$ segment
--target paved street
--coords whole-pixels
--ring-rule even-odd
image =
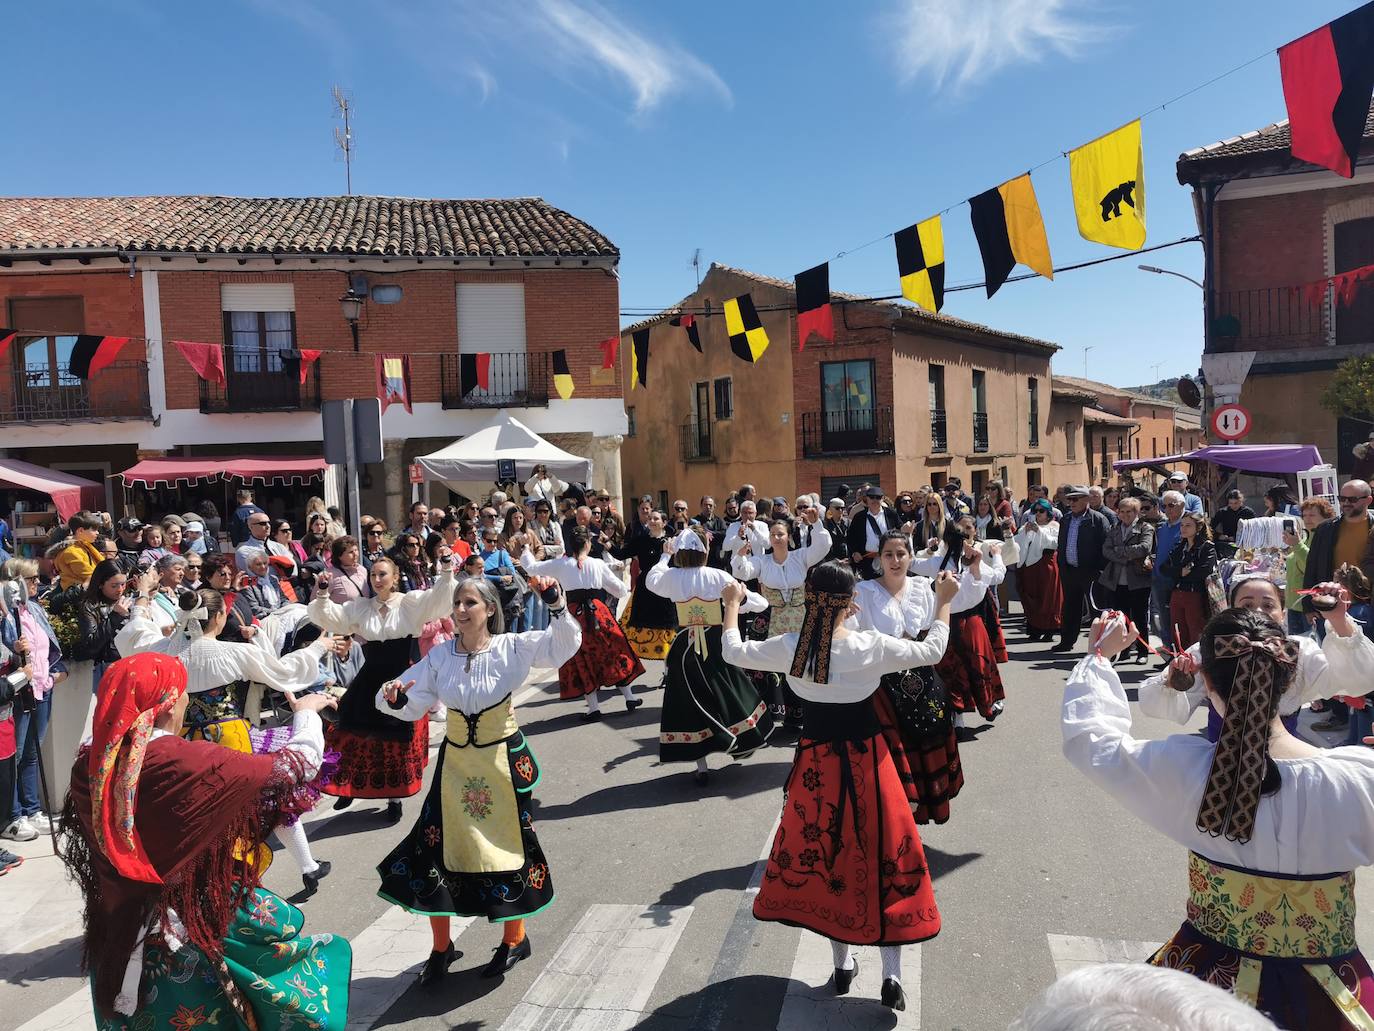
[[[558,901],[529,924],[535,954],[502,982],[481,980],[475,973],[500,938],[485,922],[454,927],[463,958],[440,993],[410,989],[430,945],[427,924],[377,899],[373,866],[400,835],[366,804],[336,815],[325,804],[314,816],[310,832],[317,856],[334,862],[334,873],[305,907],[308,931],[342,932],[355,943],[351,1028],[630,1029],[864,1028],[1001,1029],[1057,975],[1085,962],[1142,957],[1174,930],[1182,916],[1186,855],[1084,782],[1060,757],[1058,707],[1067,661],[1050,662],[1042,646],[1019,644],[1019,616],[1007,620],[1011,654],[1006,715],[963,748],[968,782],[947,825],[923,831],[945,927],[938,939],[904,953],[909,1011],[895,1015],[877,1005],[877,951],[862,950],[856,992],[840,1004],[823,989],[830,972],[829,949],[816,936],[751,919],[751,888],[777,816],[790,749],[778,746],[716,773],[704,792],[684,772],[655,765],[659,692],[646,689],[647,704],[632,716],[610,700],[601,724],[583,725],[580,703],[562,703],[548,673],[526,690],[521,716],[544,768],[536,821],[556,878]],[[0,930],[0,1025],[20,1031],[91,1027],[89,1000],[77,975],[79,913],[43,840],[21,846],[27,864],[0,882],[6,920]],[[285,896],[300,888],[291,859],[280,855],[266,883]],[[1360,937],[1374,941],[1367,887],[1361,889]],[[1153,737],[1170,728],[1142,718],[1136,732]],[[406,803],[407,822],[419,807],[418,797]]]

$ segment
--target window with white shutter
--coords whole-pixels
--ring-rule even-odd
[[[519,283],[459,283],[457,287],[457,329],[460,354],[490,353],[489,389],[472,391],[470,397],[485,393],[514,396],[525,394],[530,377],[527,365],[524,285]]]

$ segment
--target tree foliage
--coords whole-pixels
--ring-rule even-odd
[[[1352,357],[1342,362],[1337,368],[1321,399],[1323,406],[1339,417],[1353,417],[1365,419],[1374,419],[1374,354]]]

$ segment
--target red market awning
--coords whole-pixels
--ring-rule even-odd
[[[171,486],[224,479],[230,479],[267,484],[303,484],[321,477],[329,464],[322,458],[288,457],[212,457],[146,459],[119,474],[126,486]]]
[[[49,495],[53,501],[60,518],[64,521],[82,509],[98,511],[104,508],[105,489],[102,484],[62,472],[12,459],[0,459],[0,484],[30,490]]]

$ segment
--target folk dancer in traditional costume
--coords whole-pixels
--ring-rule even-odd
[[[939,933],[941,922],[921,841],[894,758],[871,699],[882,676],[934,663],[946,647],[951,602],[959,583],[946,571],[935,581],[936,616],[925,641],[900,640],[871,630],[849,630],[843,623],[853,611],[854,572],[839,562],[826,562],[809,573],[804,629],[762,642],[743,642],[738,629],[738,615],[745,588],[735,583],[725,589],[723,656],[732,664],[784,672],[805,702],[805,723],[788,780],[781,820],[753,909],[755,919],[783,922],[806,928],[831,939],[835,967],[834,988],[839,996],[848,992],[857,968],[852,945],[879,945],[883,972],[881,1002],[895,1011],[906,1008],[901,979],[901,945],[923,941]]]
[[[721,597],[728,584],[737,583],[727,571],[707,566],[707,533],[697,526],[682,530],[646,579],[646,587],[675,603],[680,630],[668,655],[659,736],[659,762],[696,762],[695,783],[705,785],[708,779],[707,755],[719,751],[737,760],[747,757],[770,737],[774,724],[772,714],[745,671],[725,662],[721,656]],[[768,607],[764,597],[746,590],[743,612],[762,612]],[[676,568],[668,564],[675,555]]]
[[[967,535],[964,528],[971,525],[971,517],[947,524],[946,539],[932,550],[930,546],[914,559],[911,568],[919,575],[934,577],[941,571],[951,571],[959,581],[959,591],[952,603],[949,647],[936,665],[936,671],[944,684],[954,711],[953,721],[959,740],[971,739],[971,732],[965,727],[964,714],[975,710],[991,723],[1003,711],[1005,695],[994,642],[990,635],[986,616],[989,590],[1001,582],[1005,575],[999,542],[983,542],[982,547]]]
[[[84,953],[99,1031],[185,1031],[189,1014],[214,1027],[343,1031],[347,1021],[351,950],[347,941],[331,934],[302,935],[302,911],[259,886],[270,853],[261,843],[283,819],[310,811],[318,796],[311,783],[325,752],[318,712],[329,704],[321,694],[295,699],[292,738],[277,754],[263,757],[178,737],[187,703],[187,670],[181,661],[161,653],[141,653],[112,663],[102,679],[92,726],[93,741],[76,756],[63,821],[61,855],[85,899]]]
[[[565,534],[566,556],[539,562],[527,549],[519,562],[530,574],[556,580],[566,593],[568,610],[582,628],[581,643],[575,654],[559,666],[560,698],[567,699],[585,697],[587,709],[581,718],[585,721],[599,720],[601,715],[598,693],[602,687],[616,687],[625,699],[626,711],[637,709],[644,702],[634,696],[630,685],[645,672],[642,662],[632,649],[623,630],[599,594],[603,592],[611,598],[624,598],[628,592],[623,580],[604,560],[590,557],[591,537],[584,527],[574,527]]]
[[[1216,745],[1192,734],[1145,741],[1132,738],[1130,705],[1111,662],[1138,634],[1117,618],[1095,622],[1089,652],[1070,675],[1063,700],[1062,726],[1064,755],[1081,771],[1140,818],[1190,851],[1187,921],[1149,962],[1185,971],[1231,991],[1285,1027],[1316,1031],[1374,1028],[1374,974],[1354,938],[1354,870],[1374,858],[1374,823],[1366,817],[1374,803],[1374,750],[1363,747],[1319,749],[1291,735],[1278,717],[1280,699],[1291,683],[1298,660],[1298,647],[1268,618],[1247,610],[1225,609],[1204,626],[1201,641],[1201,667],[1208,696],[1224,722]],[[1324,644],[1329,658],[1357,653],[1366,677],[1374,650],[1356,629],[1347,643],[1335,644],[1343,620],[1336,620]]]
[[[1171,662],[1169,666],[1146,679],[1139,687],[1138,705],[1144,715],[1185,725],[1200,706],[1208,706],[1207,738],[1216,742],[1223,724],[1220,716],[1210,706],[1200,668],[1201,647],[1195,643]],[[1296,732],[1299,711],[1304,704],[1337,694],[1359,696],[1374,690],[1374,681],[1366,670],[1347,677],[1332,676],[1328,650],[1307,634],[1289,637],[1299,651],[1295,672],[1279,701],[1278,712],[1290,734]],[[1263,576],[1238,577],[1232,582],[1228,606],[1255,611],[1286,628],[1283,594],[1276,584]],[[1353,653],[1354,641],[1347,629],[1351,622],[1343,613],[1332,647],[1341,659]],[[1354,636],[1362,636],[1357,626]]]
[[[737,578],[746,582],[757,580],[760,592],[768,603],[765,639],[800,630],[805,612],[805,582],[809,568],[826,559],[833,541],[823,525],[818,525],[819,511],[812,506],[803,514],[811,532],[808,547],[800,550],[791,550],[791,525],[785,520],[773,521],[766,541],[751,534],[747,543],[736,551],[732,563],[732,570]],[[802,703],[792,692],[785,679],[775,674],[763,674],[772,692],[772,710],[775,726],[780,722],[792,729],[800,729],[802,718]]]
[[[442,980],[457,954],[449,933],[453,916],[481,916],[504,925],[502,942],[483,974],[497,978],[532,952],[523,920],[549,906],[554,897],[551,873],[531,823],[532,791],[540,779],[540,768],[515,718],[513,692],[521,686],[532,667],[558,668],[575,654],[582,640],[582,628],[567,611],[556,584],[546,594],[552,622],[546,630],[506,634],[498,595],[488,580],[475,576],[459,583],[453,616],[457,637],[432,649],[426,657],[377,691],[376,706],[406,719],[421,719],[437,699],[447,706],[447,731],[432,784],[414,827],[378,866],[382,898],[430,918],[434,944],[419,981],[427,985]]]
[[[641,659],[664,660],[677,631],[674,607],[670,602],[646,588],[643,584],[648,573],[659,561],[670,538],[665,534],[666,518],[662,511],[651,511],[645,524],[634,531],[622,547],[615,549],[615,557],[625,561],[633,560],[637,563],[634,584],[627,608],[620,621],[632,649]]]
[[[892,746],[895,740],[909,765],[898,762],[898,771],[914,809],[917,824],[944,823],[949,819],[949,803],[962,789],[964,778],[950,704],[943,686],[937,681],[930,664],[884,675],[872,698],[895,761],[900,750]],[[908,575],[912,559],[910,540],[899,530],[884,532],[879,542],[880,579],[860,581],[855,587],[852,629],[875,630],[890,637],[918,640],[925,638],[934,620],[936,602],[930,578]]]
[[[1017,591],[1021,601],[1028,641],[1037,643],[1049,641],[1057,635],[1060,628],[1063,603],[1063,592],[1056,558],[1059,527],[1054,508],[1047,499],[1040,498],[1030,506],[1030,515],[1013,538],[1019,549],[1019,563],[1015,566]]]
[[[428,756],[428,719],[404,720],[377,710],[374,700],[377,689],[409,667],[416,657],[416,640],[428,623],[452,612],[455,577],[451,552],[446,546],[439,549],[438,571],[432,588],[423,591],[399,592],[395,564],[386,557],[373,562],[368,572],[372,595],[339,603],[329,599],[328,574],[321,574],[308,609],[310,620],[325,632],[357,636],[362,642],[364,664],[339,701],[338,721],[326,727],[327,744],[340,753],[340,767],[323,790],[338,797],[335,809],[346,808],[357,798],[388,799],[387,815],[394,823],[402,817],[401,798],[419,793]]]
[[[217,639],[227,620],[223,597],[216,590],[204,589],[184,598],[180,622],[186,643],[175,655],[187,672],[187,702],[180,734],[187,739],[207,741],[247,754],[268,754],[280,750],[292,735],[281,728],[256,733],[235,703],[235,685],[246,681],[265,685],[284,693],[288,700],[310,691],[318,677],[319,661],[334,642],[326,635],[307,647],[280,657],[271,648],[268,634],[257,635],[252,642],[237,644]],[[302,823],[293,817],[284,820],[277,828],[278,837],[301,869],[305,891],[314,895],[320,881],[330,873],[331,864],[314,859]],[[148,600],[136,602],[117,640],[124,654],[153,651],[166,639],[148,612]]]

